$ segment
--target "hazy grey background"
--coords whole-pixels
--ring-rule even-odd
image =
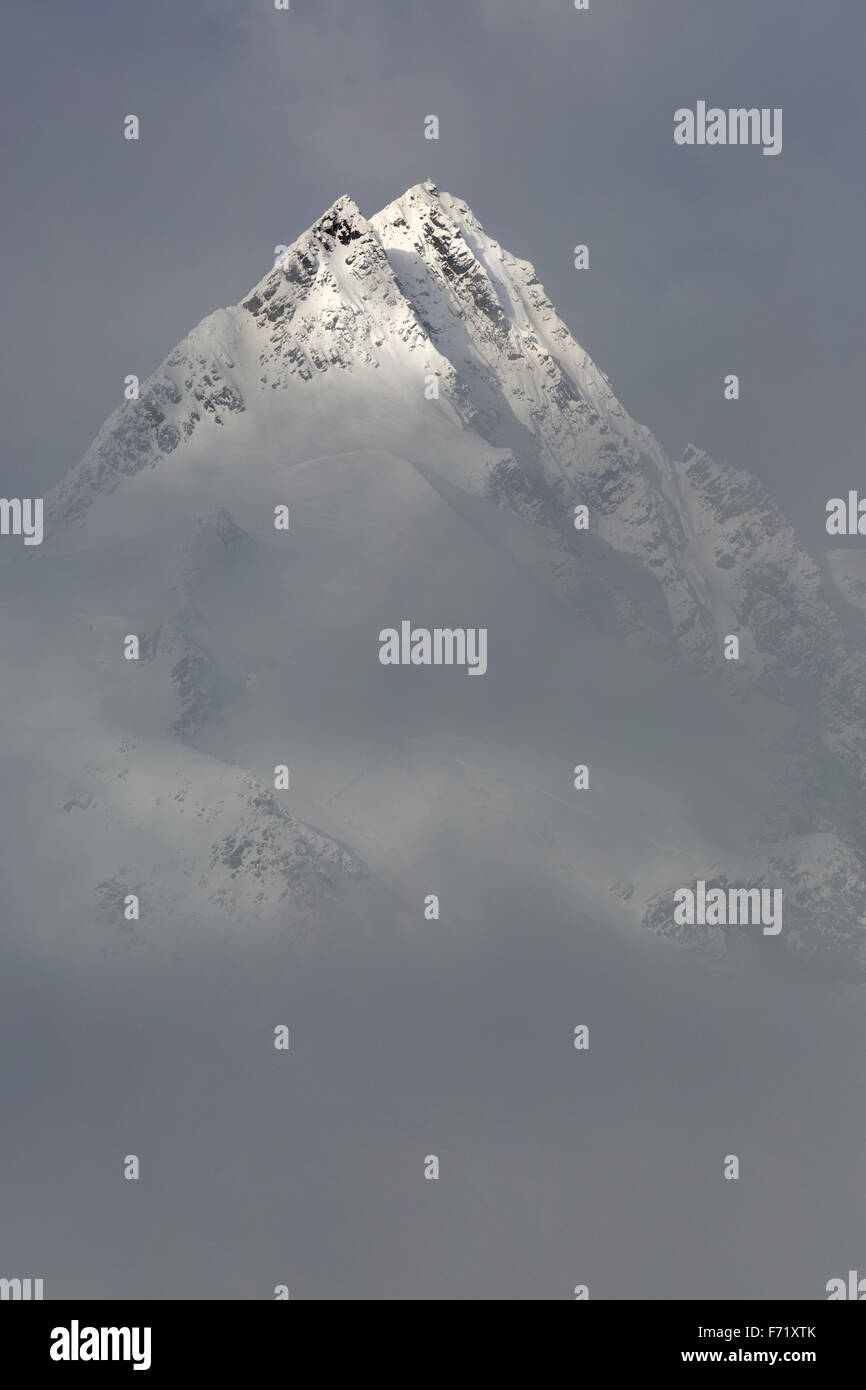
[[[81,455],[121,394],[125,374],[147,375],[198,320],[219,305],[236,302],[271,263],[274,244],[291,242],[343,191],[369,215],[427,175],[468,201],[489,231],[510,250],[531,259],[565,321],[610,377],[620,400],[676,454],[689,441],[760,476],[815,546],[823,545],[824,502],[862,477],[866,205],[862,175],[864,11],[854,0],[597,0],[582,14],[567,0],[295,0],[289,13],[274,11],[271,0],[82,0],[14,0],[5,7],[2,77],[6,111],[4,153],[2,488],[18,496],[44,491]],[[697,102],[784,108],[784,149],[776,159],[745,149],[686,150],[672,145],[673,109]],[[723,401],[722,378],[731,371],[742,377],[742,401]],[[591,271],[572,270],[575,243],[590,245]],[[141,117],[139,143],[121,138],[126,113]],[[423,117],[440,116],[440,142],[423,139]]]
[[[610,932],[537,869],[527,837],[499,847],[447,838],[428,852],[454,858],[447,915],[419,930],[418,905],[373,882],[335,907],[312,952],[241,923],[237,937],[150,947],[147,929],[119,943],[64,918],[63,863],[46,862],[38,843],[3,889],[0,1054],[4,1058],[0,1274],[46,1278],[46,1296],[266,1298],[284,1281],[295,1298],[567,1299],[585,1281],[593,1298],[823,1297],[826,1279],[866,1265],[862,1196],[864,1024],[856,993],[767,967],[761,955],[715,968],[650,937]],[[689,440],[757,474],[821,545],[825,498],[862,478],[863,19],[856,3],[595,0],[584,15],[565,0],[519,3],[304,3],[278,14],[270,3],[58,3],[9,5],[4,23],[5,179],[3,490],[39,494],[77,460],[120,397],[125,374],[147,375],[205,313],[238,300],[291,241],[344,190],[369,214],[428,174],[465,199],[503,246],[532,260],[557,308],[609,377],[624,405],[675,451]],[[674,148],[673,110],[698,101],[784,108],[784,152],[773,160],[755,150]],[[620,681],[623,737],[654,755],[667,709]],[[19,846],[54,784],[0,802],[0,841]],[[34,895],[49,880],[57,919],[32,922]],[[342,697],[358,671],[335,654],[332,686]],[[68,768],[78,755],[75,698],[68,696]],[[526,612],[522,629],[543,649],[552,629]],[[524,661],[517,642],[510,661],[532,686],[543,661]],[[141,1182],[122,1181],[123,1154],[142,1155]],[[270,1045],[277,1022],[293,1029],[289,1058]],[[122,140],[122,118],[132,111],[143,123],[138,144]],[[494,701],[519,721],[518,680]],[[722,376],[741,375],[743,400],[723,402]],[[590,244],[592,271],[572,270],[572,247]],[[591,1025],[591,1052],[573,1051],[576,1023]],[[742,1181],[723,1181],[725,1154],[741,1156]],[[422,139],[427,112],[443,122],[438,145]],[[82,953],[43,946],[68,928]],[[423,1181],[426,1153],[442,1160],[441,1182]],[[400,713],[397,690],[381,719],[384,738]],[[561,641],[565,672],[587,649]],[[698,768],[683,793],[703,795]],[[530,725],[522,755],[539,743]]]

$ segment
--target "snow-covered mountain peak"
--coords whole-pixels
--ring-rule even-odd
[[[274,248],[274,262],[240,303],[206,317],[107,422],[83,460],[54,493],[45,555],[78,549],[83,569],[101,547],[121,551],[135,578],[113,618],[94,579],[95,632],[142,631],[144,681],[156,733],[223,752],[208,731],[226,729],[234,765],[268,770],[246,725],[282,742],[282,687],[302,682],[289,723],[317,741],[322,704],[333,698],[314,676],[343,621],[340,641],[354,653],[350,686],[366,670],[372,634],[403,615],[407,592],[416,592],[413,615],[431,622],[484,621],[488,595],[515,582],[517,604],[557,598],[578,631],[664,656],[671,673],[691,665],[740,698],[776,700],[786,747],[772,752],[780,810],[764,817],[765,840],[754,864],[744,846],[738,864],[751,883],[784,868],[800,939],[841,932],[859,958],[862,925],[851,907],[866,877],[866,776],[866,663],[847,635],[818,569],[758,480],[688,445],[677,461],[620,404],[607,377],[560,319],[533,267],[489,236],[467,203],[426,179],[368,220],[345,194],[292,243]],[[329,792],[310,796],[300,812],[366,856],[369,803],[338,815]],[[669,888],[649,873],[633,904],[654,900],[646,921],[663,930]],[[852,887],[843,904],[823,892],[829,865],[842,865]],[[291,540],[273,530],[276,504],[292,508]],[[826,790],[826,765],[844,769],[845,798]],[[486,597],[473,603],[482,616],[457,618],[474,584]],[[331,786],[320,768],[330,755],[326,738],[308,782]],[[343,752],[360,788],[367,784],[353,745]],[[689,857],[695,879],[709,871],[701,848]],[[372,846],[404,833],[385,819]],[[731,635],[740,642],[737,660],[724,659]],[[800,855],[810,868],[800,876],[790,869]],[[587,530],[578,530],[576,514],[586,508]]]
[[[348,245],[351,240],[358,239],[369,230],[368,224],[354,200],[345,193],[339,197],[310,230],[309,235],[317,235],[327,248],[329,239],[338,241],[342,245]]]

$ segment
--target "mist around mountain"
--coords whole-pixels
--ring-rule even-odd
[[[692,448],[673,460],[617,400],[610,383],[558,317],[533,269],[487,236],[467,204],[426,182],[368,219],[344,196],[235,305],[210,314],[108,420],[85,457],[48,499],[45,543],[2,556],[4,787],[0,816],[8,959],[30,987],[6,1002],[4,1051],[28,1047],[50,1117],[47,1145],[31,1093],[11,1096],[10,1170],[29,1195],[10,1216],[8,1245],[19,1265],[41,1269],[55,1297],[271,1297],[277,1283],[303,1298],[569,1298],[580,1283],[596,1298],[823,1297],[826,1280],[864,1259],[859,1211],[866,869],[863,581],[853,561],[812,559],[756,480]],[[782,929],[678,924],[674,893],[696,886],[782,891]],[[486,668],[381,663],[381,633],[411,628],[486,631]],[[112,1057],[87,1049],[93,1017],[118,1040]],[[123,1182],[122,1158],[141,1154],[142,1183]],[[279,1024],[292,1031],[285,1056],[272,1045]],[[740,1180],[722,1176],[729,1155],[740,1158]]]

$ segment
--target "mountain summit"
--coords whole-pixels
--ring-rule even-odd
[[[518,857],[589,911],[713,948],[731,944],[730,932],[673,926],[672,891],[697,880],[785,889],[785,933],[763,948],[858,974],[866,964],[863,905],[866,882],[866,664],[835,593],[758,482],[690,447],[675,461],[618,401],[607,378],[560,320],[533,268],[489,237],[466,203],[425,181],[367,220],[345,195],[288,248],[238,305],[210,314],[108,420],[84,458],[54,492],[39,565],[20,566],[22,586],[43,584],[59,679],[79,696],[90,752],[60,802],[87,826],[74,840],[83,862],[110,861],[99,882],[151,881],[166,910],[271,917],[283,899],[306,911],[338,886],[370,878],[412,901],[436,873],[447,882],[498,850]],[[375,662],[377,634],[407,621],[490,631],[485,679],[444,686],[447,672],[385,670]],[[144,637],[135,672],[121,658],[127,633]],[[590,766],[589,789],[572,791],[572,764]],[[274,767],[291,767],[290,787],[274,790]],[[278,507],[292,517],[285,535],[273,522]],[[724,659],[729,636],[739,639],[739,659]],[[587,508],[588,529],[575,529],[576,508]]]

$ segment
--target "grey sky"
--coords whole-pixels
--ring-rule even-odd
[[[577,13],[567,0],[294,0],[291,12],[275,12],[269,0],[149,0],[149,4],[16,2],[6,8],[2,77],[6,101],[3,338],[3,488],[28,495],[47,488],[80,457],[121,394],[125,374],[147,375],[200,317],[242,295],[271,262],[273,245],[293,240],[342,192],[350,192],[367,215],[427,175],[467,200],[493,236],[533,264],[568,325],[609,376],[625,406],[676,453],[689,440],[761,477],[815,547],[822,544],[823,502],[861,477],[864,277],[862,10],[850,0],[792,6],[787,0],[593,0],[589,13]],[[784,149],[775,160],[744,148],[684,149],[673,146],[673,110],[698,101],[784,108]],[[133,111],[143,122],[139,144],[122,140],[122,118]],[[741,402],[723,401],[722,378],[731,371],[742,377]],[[423,117],[432,112],[442,121],[438,144],[423,139]],[[572,247],[590,245],[591,271],[572,270]]]

